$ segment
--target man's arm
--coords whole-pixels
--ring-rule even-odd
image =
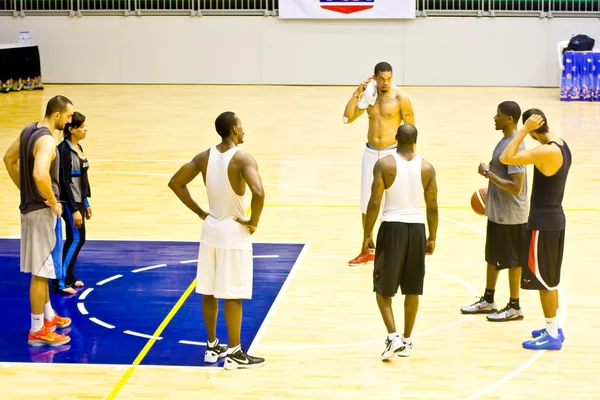
[[[422,168],[422,181],[424,189],[424,196],[426,204],[426,211],[428,230],[429,233],[426,244],[426,254],[432,254],[434,251],[438,225],[438,208],[437,197],[438,193],[435,169],[431,164],[424,160],[423,159]]]
[[[555,146],[542,145],[530,150],[518,151],[519,146],[529,132],[534,131],[544,125],[544,121],[542,117],[538,115],[532,115],[525,123],[512,140],[508,144],[499,158],[502,163],[506,165],[525,165],[534,164],[539,167],[545,162],[551,161],[554,156]]]
[[[362,82],[355,91],[353,95],[346,105],[344,113],[344,123],[351,123],[364,113],[365,109],[358,108],[358,105],[360,97],[364,92],[367,86],[371,79]]]
[[[508,175],[508,179],[504,179],[493,173],[489,168],[489,166],[485,164],[481,162],[478,170],[479,174],[487,178],[494,184],[503,190],[513,194],[514,195],[518,195],[521,191],[524,183],[525,173],[523,172],[516,172]]]
[[[201,208],[192,197],[187,186],[202,170],[202,166],[207,164],[208,154],[206,151],[195,156],[192,161],[189,162],[182,166],[173,176],[170,180],[168,185],[181,201],[186,206],[203,220],[208,216],[208,213]]]
[[[413,107],[411,99],[406,93],[400,98],[400,111],[402,119],[404,124],[408,124],[415,125],[415,120]]]
[[[6,168],[10,177],[19,190],[20,188],[20,176],[19,167],[20,145],[20,137],[18,137],[11,145],[7,150],[3,158]]]
[[[254,233],[257,228],[264,205],[265,198],[265,194],[261,178],[258,171],[258,166],[254,158],[245,152],[242,159],[242,176],[249,188],[252,194],[251,205],[251,213],[249,221],[237,221],[248,226],[250,233]]]
[[[50,167],[56,152],[56,142],[53,136],[49,135],[44,135],[37,140],[34,146],[34,157],[33,178],[40,193],[46,200],[46,204],[55,211],[58,215],[62,215],[62,207],[54,195],[52,188],[52,183],[50,173]]]
[[[371,235],[380,210],[382,200],[385,189],[385,185],[383,177],[383,169],[382,167],[383,159],[379,159],[375,164],[373,171],[373,181],[371,189],[371,193],[367,209],[364,228],[364,236],[363,251],[369,253],[369,242],[372,240]]]

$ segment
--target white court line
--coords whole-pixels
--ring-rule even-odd
[[[291,282],[295,274],[302,262],[311,243],[306,243],[302,249],[292,268],[270,308],[247,352],[254,355],[254,351],[259,344],[265,332],[268,325],[273,317]]]
[[[144,338],[149,339],[161,340],[164,338],[155,336],[139,333],[134,331],[129,330],[125,330],[124,333],[130,335]]]
[[[277,255],[254,255],[253,258],[278,258],[281,256]],[[195,259],[193,260],[188,260],[180,261],[181,264],[195,263],[199,260]]]
[[[87,288],[79,297],[79,300],[85,300],[85,298],[95,289],[91,288]]]
[[[99,325],[109,329],[113,329],[116,327],[113,325],[111,325],[100,320],[94,317],[93,317],[89,320]]]
[[[503,378],[496,382],[490,385],[481,391],[467,398],[466,400],[470,400],[475,399],[487,393],[498,386],[506,382],[519,374],[531,365],[544,354],[547,350],[536,351],[536,354],[535,354],[518,368],[507,375]]]
[[[200,342],[184,340],[181,340],[177,343],[184,344],[200,346],[206,346],[207,343],[205,342]]]
[[[3,368],[8,368],[11,366],[25,366],[33,368],[64,368],[65,366],[78,368],[100,368],[113,367],[118,370],[127,368],[144,369],[154,369],[158,368],[163,369],[193,369],[200,370],[223,371],[222,367],[189,366],[181,365],[157,365],[143,364],[139,365],[127,364],[122,365],[118,364],[95,364],[87,363],[89,364],[77,363],[43,363],[21,362],[8,362],[3,364]]]
[[[304,188],[284,185],[267,183],[263,183],[263,186],[280,187],[280,188],[289,189],[306,192],[318,194],[332,195],[334,196],[347,198],[356,200],[360,198],[357,196],[348,195],[330,192],[321,190]]]
[[[148,270],[165,267],[168,265],[166,264],[161,264],[157,265],[141,268],[133,270],[130,272],[136,273]]]
[[[81,302],[77,304],[77,306],[81,314],[85,315],[89,314],[85,307],[84,303]]]
[[[382,341],[378,339],[376,340],[372,340],[359,342],[335,344],[311,345],[276,346],[260,346],[264,348],[288,350],[297,349],[312,349],[335,348],[361,346],[359,345],[375,344]],[[459,324],[472,317],[468,315],[465,315],[460,318],[452,322],[446,324],[426,331],[413,334],[412,337],[418,337],[446,329]],[[428,268],[426,272],[431,272],[453,280],[466,287],[476,295],[478,295],[478,293],[474,287],[457,277],[444,273]],[[305,258],[314,258],[333,259],[346,260],[345,258],[332,256],[309,256]]]
[[[99,286],[104,285],[104,284],[122,277],[124,276],[119,274],[108,278],[97,283],[95,284]]]
[[[313,160],[288,160],[266,159],[259,159],[256,163],[291,164],[307,164],[311,165],[315,164],[332,165],[360,165],[361,161],[335,161]],[[162,159],[157,160],[155,159],[150,160],[148,159],[119,159],[118,162],[125,163],[185,163],[191,161],[188,159],[168,159],[170,160]],[[472,166],[475,165],[471,162],[435,161],[434,160],[430,162],[435,165],[464,166]],[[573,166],[580,167],[596,168],[600,167],[600,164],[575,164],[574,162]],[[117,161],[116,159],[94,159],[93,162],[113,162]]]

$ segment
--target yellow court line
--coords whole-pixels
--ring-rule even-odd
[[[135,370],[135,366],[139,365],[156,341],[156,339],[150,339],[141,351],[123,376],[116,385],[106,399],[110,400],[114,399],[127,382]],[[168,324],[184,303],[196,286],[196,278],[193,281],[168,314],[156,330],[152,336],[156,337],[160,336]]]
[[[357,209],[360,207],[358,205],[354,205],[320,204],[292,204],[279,203],[275,204],[265,204],[265,207],[282,208],[299,208],[334,209]],[[600,212],[600,209],[596,208],[564,208],[564,211],[569,212]],[[471,209],[470,206],[441,205],[437,208],[444,209]]]

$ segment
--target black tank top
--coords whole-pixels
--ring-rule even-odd
[[[19,164],[20,178],[20,196],[21,198],[20,211],[24,214],[48,207],[44,202],[46,200],[39,191],[33,177],[34,165],[35,158],[33,154],[34,146],[38,139],[45,135],[53,136],[47,127],[36,128],[37,123],[32,123],[24,128],[20,136],[20,160]],[[56,155],[50,167],[50,174],[53,192],[57,200],[60,198],[59,173],[59,155],[56,149]]]
[[[552,176],[544,176],[534,165],[534,174],[529,218],[528,223],[528,229],[534,230],[555,231],[564,229],[566,222],[562,205],[567,177],[572,162],[571,153],[567,144],[564,140],[562,146],[553,140],[547,144],[555,144],[561,151],[563,159],[563,163],[559,170]]]

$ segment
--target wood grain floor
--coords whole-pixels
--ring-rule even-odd
[[[183,86],[48,86],[45,91],[0,95],[0,149],[2,154],[26,124],[40,119],[47,100],[55,94],[67,95],[88,119],[88,137],[82,144],[90,161],[94,216],[86,228],[90,238],[120,238],[198,240],[202,226],[168,189],[167,182],[180,165],[218,141],[213,119],[223,110],[235,111],[242,119],[246,134],[244,146],[258,161],[267,196],[263,220],[253,240],[309,242],[310,247],[256,350],[269,362],[262,370],[229,372],[207,369],[145,367],[136,369],[118,392],[118,399],[371,399],[560,398],[597,398],[600,387],[597,377],[600,351],[595,340],[599,337],[598,248],[599,207],[596,202],[600,187],[600,107],[593,103],[559,103],[557,89],[485,88],[405,88],[413,99],[419,136],[418,151],[437,168],[441,217],[436,253],[428,259],[425,290],[415,328],[413,357],[382,364],[379,358],[385,335],[371,288],[371,267],[348,268],[347,261],[357,255],[361,245],[361,226],[358,205],[361,157],[366,137],[366,115],[352,125],[342,125],[342,111],[354,88],[342,87]],[[481,316],[461,316],[459,308],[474,301],[476,292],[483,290],[485,267],[483,258],[485,219],[474,214],[469,207],[470,194],[488,183],[476,173],[479,161],[487,162],[500,136],[492,124],[498,102],[515,99],[523,108],[538,107],[545,111],[551,128],[569,142],[574,158],[564,203],[568,219],[563,278],[569,304],[565,346],[560,352],[533,353],[522,349],[520,343],[544,323],[536,292],[524,292],[521,297],[525,320],[494,325]],[[111,366],[0,364],[0,399],[105,399],[122,379],[127,368]],[[3,167],[0,172],[0,236],[19,236],[18,193]],[[508,279],[504,272],[499,279],[496,297],[501,306],[508,300]],[[191,191],[206,206],[203,184],[198,179]],[[402,300],[395,301],[396,319],[402,324]]]

